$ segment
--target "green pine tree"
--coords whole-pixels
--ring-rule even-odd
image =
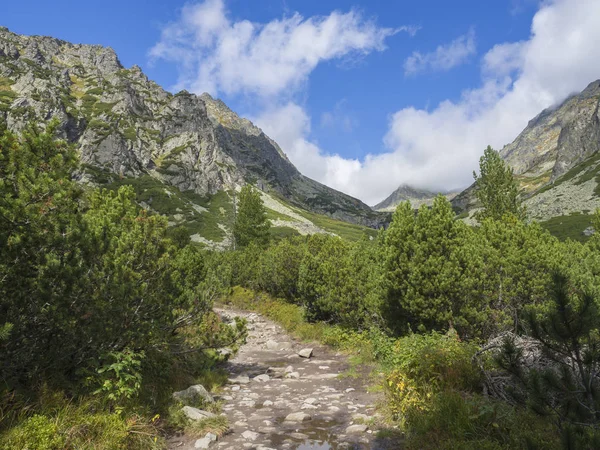
[[[473,173],[476,185],[476,195],[481,204],[483,209],[477,213],[476,217],[480,222],[486,218],[491,218],[495,220],[500,220],[506,215],[512,215],[520,219],[525,219],[525,210],[521,203],[518,193],[518,187],[513,175],[513,170],[503,161],[498,152],[488,146],[485,150],[483,155],[480,159],[480,175]]]
[[[553,288],[549,310],[545,315],[526,314],[529,334],[542,344],[544,356],[553,362],[550,367],[531,367],[523,354],[523,349],[517,347],[512,339],[506,339],[502,351],[497,359],[500,366],[512,374],[519,389],[512,388],[515,400],[527,403],[532,410],[545,417],[553,417],[561,433],[564,449],[579,449],[600,448],[600,343],[598,329],[600,314],[596,298],[589,292],[574,291],[568,278],[560,272],[553,274]]]
[[[259,192],[249,185],[245,185],[241,190],[237,207],[237,211],[233,231],[235,242],[237,247],[246,247],[252,242],[262,246],[266,245],[269,241],[270,223],[267,218],[265,208]]]
[[[442,196],[437,196],[431,209],[423,205],[416,215],[408,203],[401,204],[397,209],[386,235],[384,245],[388,316],[391,327],[400,331],[408,325],[413,329],[446,329],[453,327],[468,335],[476,332],[486,312],[478,302],[482,297],[474,295],[477,279],[475,270],[478,254],[471,251],[472,232],[462,221],[457,221],[448,200]]]

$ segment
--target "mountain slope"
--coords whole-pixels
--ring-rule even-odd
[[[555,108],[545,110],[532,120],[516,139],[500,151],[500,155],[514,170],[529,217],[546,224],[557,236],[583,239],[582,231],[590,224],[589,216],[600,204],[600,80],[591,83],[581,93],[571,96]],[[473,184],[453,200],[453,205],[457,211],[470,216],[477,207]]]
[[[417,189],[403,184],[384,200],[373,207],[374,210],[379,211],[394,211],[398,204],[405,201],[410,201],[413,207],[418,208],[422,205],[431,205],[434,199],[439,193],[434,192],[422,189]],[[455,193],[443,193],[450,200],[457,194]]]
[[[222,102],[205,94],[198,96],[183,91],[173,95],[148,79],[137,65],[125,70],[112,49],[95,45],[78,45],[47,37],[18,35],[0,27],[0,116],[4,117],[9,128],[17,132],[32,122],[42,123],[53,118],[60,120],[62,137],[74,143],[80,151],[84,170],[78,175],[82,182],[111,185],[127,183],[147,186],[140,195],[150,208],[157,209],[155,203],[165,204],[177,194],[191,204],[189,217],[175,210],[169,216],[175,224],[177,215],[184,215],[183,222],[187,223],[191,216],[208,215],[205,206],[213,196],[219,195],[231,203],[233,192],[245,183],[253,183],[271,197],[278,198],[292,206],[334,218],[376,228],[387,217],[374,212],[361,201],[327,187],[300,174],[276,143],[250,122],[239,117]],[[229,227],[227,223],[220,222],[221,229]]]

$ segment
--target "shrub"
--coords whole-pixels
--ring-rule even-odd
[[[434,332],[426,335],[413,334],[397,340],[395,346],[386,363],[391,369],[386,381],[386,392],[391,413],[403,422],[409,410],[426,411],[433,396],[446,389],[471,389],[476,388],[480,382],[480,374],[478,369],[470,360],[478,348],[473,344],[465,343],[460,341],[454,331],[444,335]]]

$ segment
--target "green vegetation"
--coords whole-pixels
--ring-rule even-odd
[[[525,211],[519,199],[518,188],[513,172],[503,160],[497,152],[489,146],[485,149],[484,154],[480,159],[480,176],[473,172],[476,186],[476,196],[482,206],[482,210],[476,214],[478,220],[484,220],[485,218],[500,219],[507,214],[511,214],[521,219],[525,217]]]
[[[233,228],[233,236],[235,241],[236,247],[245,247],[251,244],[255,244],[263,246],[267,244],[269,237],[270,223],[267,218],[266,209],[260,196],[260,192],[256,190],[250,185],[245,185],[241,190],[235,214],[235,220]]]
[[[527,364],[523,350],[517,347],[514,339],[506,338],[497,363],[512,375],[518,388],[510,392],[516,401],[525,403],[534,411],[546,417],[551,417],[559,425],[563,446],[567,448],[598,448],[600,444],[600,381],[597,376],[599,368],[600,337],[597,328],[600,321],[600,311],[597,299],[591,291],[574,292],[565,274],[556,271],[554,275],[548,311],[542,314],[536,314],[530,311],[525,316],[529,334],[541,343],[545,357],[556,363],[554,367],[537,367],[533,369]]]
[[[540,223],[540,225],[549,231],[553,235],[562,240],[571,239],[576,241],[585,242],[590,238],[583,234],[583,231],[591,225],[591,215],[577,213],[573,213],[566,216],[558,216]]]
[[[357,241],[361,239],[365,236],[376,238],[378,232],[374,229],[334,219],[327,216],[296,208],[291,208],[297,213],[306,218],[324,230],[336,234],[342,238],[353,241]]]
[[[211,369],[221,358],[211,349],[233,346],[244,336],[244,323],[238,322],[235,328],[223,323],[211,310],[213,300],[226,290],[227,284],[211,261],[213,256],[181,242],[177,245],[168,237],[166,219],[138,208],[132,186],[122,186],[114,190],[84,190],[70,178],[79,165],[73,147],[53,137],[58,123],[50,123],[43,134],[32,128],[19,137],[5,131],[0,135],[0,378],[0,448],[39,448],[55,450],[64,448],[141,449],[161,448],[165,426],[177,426],[178,418],[172,414],[172,391],[200,379],[217,380],[219,372]]]
[[[165,430],[181,429],[200,436],[209,431],[222,434],[230,427],[222,416],[191,424],[184,417],[171,392],[197,381],[212,389],[222,384],[226,376],[218,365],[226,358],[214,350],[226,346],[234,348],[245,335],[244,324],[225,325],[212,310],[214,300],[261,312],[301,339],[318,341],[356,355],[344,377],[359,377],[358,363],[374,365],[373,381],[385,395],[385,424],[404,433],[406,448],[477,449],[556,448],[597,448],[600,408],[598,369],[600,234],[583,243],[572,240],[560,241],[540,224],[523,222],[513,177],[489,147],[482,160],[478,194],[484,207],[478,226],[470,227],[457,219],[446,197],[438,196],[431,206],[414,211],[408,202],[399,205],[388,228],[377,233],[293,208],[319,226],[347,238],[323,234],[300,236],[288,227],[269,228],[268,219],[286,218],[264,207],[259,192],[248,185],[240,192],[235,225],[232,193],[220,192],[208,198],[179,190],[152,177],[123,178],[96,168],[79,165],[73,148],[52,137],[57,124],[50,124],[45,134],[32,129],[17,137],[3,129],[0,139],[0,391],[0,448],[162,448]],[[234,229],[237,247],[211,253],[189,243],[194,233],[217,242],[225,237],[222,226]],[[71,180],[73,172],[83,171],[106,184],[107,189],[84,189]],[[537,341],[549,362],[539,369],[520,342]],[[498,335],[519,337],[496,346],[491,354],[481,348]],[[600,210],[592,216],[568,216],[600,228]],[[111,126],[95,118],[89,125],[103,133]],[[495,375],[504,381],[504,392],[492,386]],[[219,412],[219,402],[205,408]]]

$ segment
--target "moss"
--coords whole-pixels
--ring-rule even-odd
[[[108,132],[112,129],[111,125],[101,120],[95,119],[93,119],[89,122],[88,127],[90,128],[99,131],[103,131]]]
[[[136,131],[134,127],[127,127],[122,133],[126,140],[127,139],[133,141],[137,139],[137,136]]]
[[[93,108],[93,113],[95,114],[99,114],[108,113],[113,110],[112,109],[118,102],[107,103],[98,101],[94,103]]]
[[[0,101],[11,101],[17,97],[17,93],[11,90],[0,90]]]

